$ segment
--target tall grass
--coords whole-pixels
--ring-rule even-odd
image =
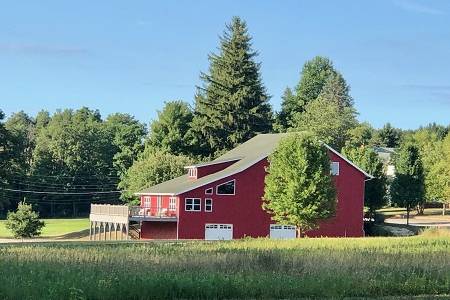
[[[448,294],[450,290],[450,237],[419,237],[405,238],[327,239],[307,239],[284,241],[261,239],[226,242],[122,243],[78,243],[20,244],[0,246],[0,299],[127,299],[170,298],[245,298],[354,297],[374,297],[405,295],[431,295]]]

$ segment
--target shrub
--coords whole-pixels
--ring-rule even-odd
[[[44,221],[39,220],[39,214],[33,210],[31,205],[24,202],[20,202],[16,211],[17,212],[9,212],[7,216],[6,228],[10,230],[15,238],[29,238],[41,235],[41,230],[45,225]]]

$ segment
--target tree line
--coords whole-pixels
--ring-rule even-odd
[[[345,155],[376,178],[366,185],[366,205],[372,212],[390,201],[403,205],[405,192],[398,192],[404,184],[392,184],[384,174],[385,167],[374,150],[374,146],[397,148],[396,162],[398,174],[408,174],[404,179],[416,178],[416,173],[421,172],[419,183],[423,198],[410,206],[423,205],[423,201],[445,201],[450,198],[450,139],[447,127],[434,124],[415,130],[404,131],[387,124],[379,130],[366,123],[359,123],[348,83],[329,58],[318,56],[304,63],[297,86],[284,90],[280,111],[275,112],[270,103],[270,97],[263,83],[257,51],[253,49],[252,40],[245,21],[235,16],[221,35],[218,50],[208,55],[209,69],[200,73],[201,84],[196,87],[193,106],[183,100],[168,101],[148,128],[131,115],[118,113],[103,118],[98,111],[87,108],[60,110],[53,114],[43,110],[33,117],[21,111],[13,114],[5,121],[4,114],[0,113],[0,209],[4,212],[15,208],[20,201],[35,204],[43,216],[74,215],[86,213],[91,202],[117,203],[121,201],[135,203],[134,192],[184,173],[183,167],[191,162],[209,160],[233,148],[260,133],[307,131]],[[401,164],[413,164],[412,158],[402,152],[416,155],[418,165],[411,170]],[[390,186],[398,187],[391,193]]]

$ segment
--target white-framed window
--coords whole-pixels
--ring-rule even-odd
[[[170,197],[169,200],[169,210],[171,211],[175,211],[176,209],[176,197]]]
[[[201,211],[201,199],[199,198],[185,198],[185,211]]]
[[[205,194],[208,195],[213,195],[213,188],[209,188],[205,190]]]
[[[340,171],[340,167],[339,162],[331,162],[330,167],[330,174],[334,176],[338,176]]]
[[[214,201],[210,198],[205,198],[205,201],[204,206],[205,212],[212,212],[213,202]]]
[[[149,196],[144,196],[144,207],[150,207],[151,205],[151,197]]]
[[[189,168],[188,172],[188,176],[191,177],[195,177],[196,179],[197,175],[197,168]]]
[[[235,184],[236,180],[234,179],[216,186],[216,195],[235,195]]]

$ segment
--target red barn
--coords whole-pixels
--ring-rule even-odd
[[[295,237],[295,227],[288,224],[275,224],[270,215],[262,209],[262,200],[264,189],[265,168],[268,164],[267,158],[286,134],[260,134],[218,158],[210,162],[187,166],[187,174],[151,187],[138,193],[141,200],[140,214],[142,215],[141,224],[141,239],[237,239],[245,236],[283,238]],[[317,230],[307,232],[306,236],[353,237],[363,237],[363,206],[365,180],[372,177],[333,149],[326,146],[332,163],[331,168],[337,191],[337,208],[335,217],[321,223]]]

